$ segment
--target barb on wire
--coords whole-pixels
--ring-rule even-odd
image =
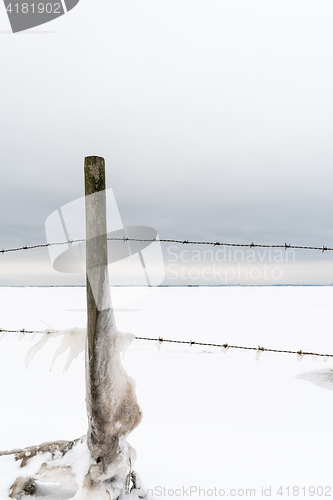
[[[221,352],[226,353],[229,348],[229,345],[226,343],[222,346],[221,351]]]
[[[256,360],[259,361],[261,353],[265,351],[266,349],[264,347],[258,346],[256,353]]]
[[[126,242],[130,241],[143,242],[151,242],[173,243],[195,245],[209,245],[216,246],[258,248],[275,248],[294,249],[315,250],[319,250],[323,253],[326,251],[333,251],[333,247],[321,246],[309,246],[293,245],[285,243],[280,245],[260,244],[256,244],[253,242],[249,244],[231,243],[224,242],[196,241],[169,239],[146,239],[123,237],[121,238],[109,237],[107,241],[121,241]],[[85,239],[77,239],[75,240],[70,240],[63,242],[58,242],[33,245],[29,246],[25,245],[20,247],[4,249],[0,250],[2,254],[10,252],[14,252],[22,250],[41,248],[63,245],[71,245],[74,243],[80,243],[86,241]]]

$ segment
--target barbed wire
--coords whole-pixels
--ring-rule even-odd
[[[0,334],[3,333],[13,333],[32,334],[38,334],[53,333],[55,332],[60,333],[60,331],[51,329],[49,330],[25,330],[27,329],[14,330],[4,329],[0,328]]]
[[[265,348],[261,346],[255,347],[242,346],[225,344],[218,344],[190,341],[175,340],[169,339],[165,339],[161,337],[157,338],[135,337],[136,340],[141,340],[154,341],[160,344],[164,342],[182,344],[204,346],[216,347],[220,348],[225,352],[229,349],[236,349],[257,351],[259,353],[266,351],[269,352],[281,353],[290,354],[296,354],[302,357],[306,355],[316,356],[323,357],[333,357],[333,354],[325,354],[313,352],[309,352],[301,350],[297,351],[289,350],[284,350],[268,348]]]
[[[135,336],[135,340],[140,340],[157,342],[160,346],[164,343],[170,343],[188,345],[193,346],[193,345],[209,347],[215,347],[220,348],[224,353],[229,349],[249,350],[256,351],[259,355],[263,352],[269,352],[289,354],[295,354],[301,358],[307,355],[326,358],[333,357],[333,354],[326,354],[314,352],[299,350],[298,351],[267,348],[260,346],[255,347],[247,346],[232,345],[227,343],[222,344],[199,342],[190,340],[188,341],[183,340],[167,339],[160,337],[156,338],[152,337],[143,337]],[[19,333],[24,335],[27,334],[44,334],[61,333],[61,330],[27,330],[26,329],[14,330],[4,329],[0,328],[0,333]]]
[[[130,241],[137,242],[148,242],[153,243],[153,242],[185,244],[194,245],[206,245],[215,246],[236,247],[259,248],[279,248],[287,250],[290,249],[316,250],[320,250],[322,253],[326,251],[333,251],[333,247],[321,246],[322,247],[314,246],[291,245],[286,243],[273,245],[267,244],[256,244],[252,242],[247,244],[235,243],[229,243],[217,241],[214,242],[210,241],[198,241],[170,239],[145,239],[124,237],[122,238],[113,238],[111,237],[106,239],[109,241],[121,241],[126,242]],[[0,253],[4,254],[5,253],[38,248],[44,248],[63,245],[72,245],[70,244],[85,242],[87,239],[76,239],[74,240],[70,240],[63,242],[58,242],[33,245],[25,245],[20,247],[4,249],[0,250]]]

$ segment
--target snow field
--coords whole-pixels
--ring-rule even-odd
[[[333,484],[330,446],[333,435],[333,359],[313,361],[309,356],[297,363],[296,355],[262,352],[259,362],[255,360],[255,352],[230,349],[224,354],[217,348],[162,343],[160,351],[154,342],[136,340],[129,346],[124,359],[124,367],[137,382],[137,396],[144,415],[143,421],[128,439],[137,451],[138,458],[135,467],[152,497],[169,499],[177,496],[194,498],[233,496],[237,498],[251,496],[247,489],[255,490],[255,498],[262,497],[262,487],[271,489],[271,498],[286,498],[287,487],[299,487],[299,498],[317,498],[321,494],[310,495],[309,487],[327,487],[325,496],[333,496]],[[275,348],[333,353],[331,322],[333,291],[332,287],[250,287],[180,288],[113,288],[112,292],[118,329],[142,336]],[[84,358],[82,354],[74,360],[67,374],[62,373],[67,354],[61,355],[50,373],[51,359],[61,339],[51,339],[25,370],[25,353],[40,337],[32,340],[27,335],[20,341],[12,334],[7,334],[0,344],[0,386],[1,402],[0,425],[0,450],[18,448],[58,439],[75,439],[86,433],[87,423],[85,404]],[[46,323],[55,329],[84,328],[86,323],[85,288],[1,288],[1,328],[47,329]],[[6,491],[17,468],[10,457],[1,457],[0,462],[0,499],[7,499]],[[44,498],[69,498],[69,494],[49,485],[44,487]],[[285,496],[278,495],[280,485]]]

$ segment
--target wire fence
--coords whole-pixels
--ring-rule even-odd
[[[148,242],[177,243],[177,244],[221,246],[230,247],[263,248],[278,248],[287,250],[290,249],[316,250],[320,250],[322,253],[326,251],[333,251],[333,247],[323,246],[306,246],[287,244],[288,243],[274,245],[249,243],[245,244],[237,243],[229,243],[217,241],[193,241],[185,239],[184,240],[172,239],[145,239],[124,237],[122,238],[108,237],[107,241],[120,241],[127,242],[131,241],[140,242]],[[76,239],[62,242],[47,243],[43,244],[31,245],[30,246],[26,245],[20,247],[4,249],[0,250],[2,254],[19,251],[40,248],[44,248],[63,245],[70,245],[76,243],[81,243],[87,241],[84,239]]]
[[[203,245],[233,247],[260,248],[300,249],[307,250],[333,251],[333,247],[321,246],[309,246],[293,245],[285,243],[280,245],[258,244],[253,243],[248,244],[234,243],[228,243],[217,241],[198,241],[171,239],[145,239],[124,237],[122,238],[108,237],[107,241],[123,241],[124,243],[129,241],[140,242],[147,242],[151,243],[155,242],[172,243],[192,245]],[[194,345],[220,348],[224,353],[229,349],[251,350],[257,352],[258,360],[261,352],[270,352],[288,354],[296,354],[299,360],[306,356],[321,357],[325,360],[333,357],[333,354],[326,354],[314,352],[277,349],[267,348],[261,346],[253,347],[224,344],[219,344],[169,339],[144,337],[135,337],[136,340],[154,341],[160,345],[163,343],[169,343],[189,345]],[[77,239],[61,242],[49,243],[5,249],[0,250],[1,254],[38,248],[45,248],[53,246],[68,245],[85,242],[85,239]],[[27,329],[16,330],[0,329],[0,334],[11,333],[19,333],[23,335],[28,334],[42,334],[55,332],[53,330],[46,331],[26,330]]]
[[[296,354],[299,360],[305,356],[320,357],[324,358],[324,361],[333,357],[333,354],[327,354],[307,351],[299,350],[298,351],[292,350],[288,350],[267,348],[260,346],[255,347],[247,346],[232,345],[227,343],[222,344],[199,342],[190,340],[188,341],[183,340],[167,339],[160,337],[143,337],[135,336],[135,340],[139,340],[156,342],[159,346],[165,343],[170,343],[187,345],[191,346],[195,345],[199,346],[220,348],[224,352],[230,349],[234,349],[256,351],[258,359],[262,352],[270,352],[288,354]],[[18,333],[22,335],[31,334],[45,334],[62,333],[58,330],[28,330],[24,329],[16,330],[4,329],[0,328],[0,334],[13,333]]]

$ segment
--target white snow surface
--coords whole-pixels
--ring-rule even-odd
[[[138,401],[143,411],[143,421],[128,438],[138,455],[134,469],[139,473],[151,498],[169,499],[176,496],[195,499],[211,496],[215,498],[226,496],[259,498],[271,486],[271,498],[286,498],[287,486],[294,499],[293,487],[299,487],[299,499],[333,495],[332,456],[330,446],[333,440],[333,360],[305,356],[297,363],[297,355],[262,352],[258,361],[256,351],[227,349],[224,354],[219,348],[150,342],[135,340],[128,348],[123,362],[127,372],[136,380]],[[131,288],[113,288],[112,293],[118,329],[143,337],[154,337],[248,346],[333,353],[332,323],[333,287],[172,287],[150,289],[146,295],[138,292],[136,299],[126,302],[126,296],[135,297]],[[41,337],[7,335],[0,342],[0,389],[1,401],[0,424],[0,450],[7,450],[40,444],[47,441],[76,439],[86,433],[84,354],[74,357],[68,371],[63,373],[67,357],[62,353],[71,343],[60,344],[65,336],[53,337],[37,352],[26,370],[25,359],[28,351]],[[56,330],[84,329],[86,325],[85,288],[27,288],[0,288],[1,306],[0,328],[45,330],[45,323]],[[18,474],[19,464],[10,456],[0,457],[0,500],[8,499],[8,489]],[[40,486],[39,498],[63,500],[74,497],[75,491],[65,490],[55,483]],[[86,453],[73,461],[84,470]],[[61,356],[50,370],[56,349]],[[315,495],[310,494],[310,487],[316,487]],[[284,496],[277,494],[282,485]]]

